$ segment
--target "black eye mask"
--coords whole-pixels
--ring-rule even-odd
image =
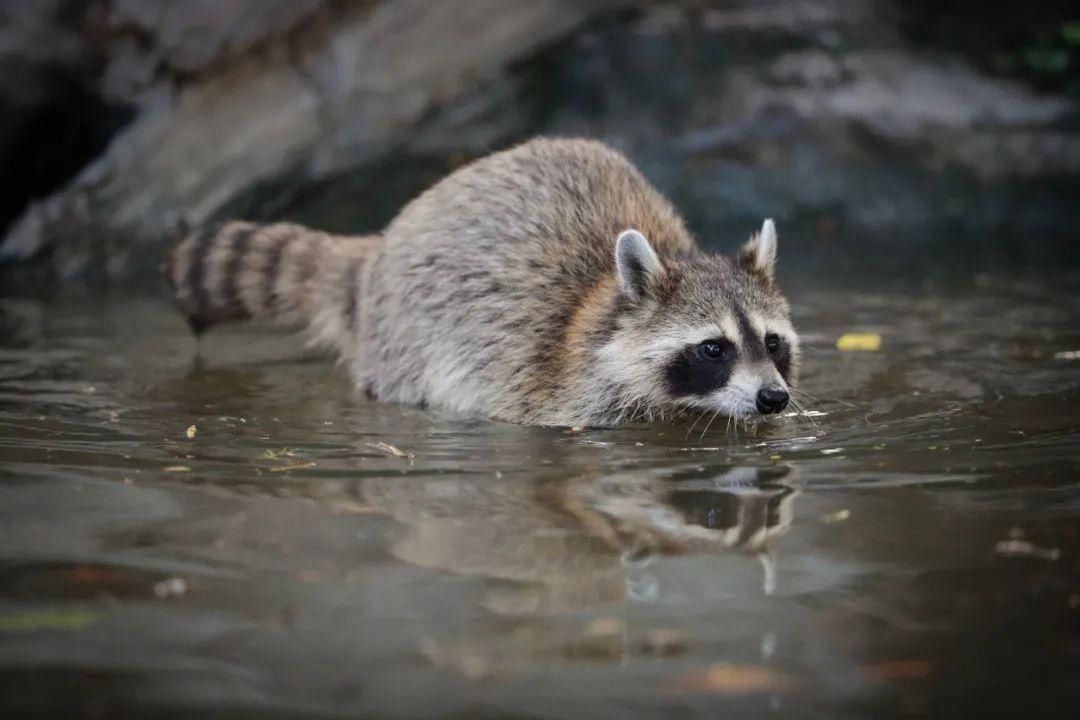
[[[737,351],[733,344],[725,339],[712,339],[696,345],[688,345],[665,367],[665,382],[670,393],[675,397],[696,396],[704,396],[723,388],[729,380],[737,358]],[[714,351],[719,351],[715,358],[711,356]]]

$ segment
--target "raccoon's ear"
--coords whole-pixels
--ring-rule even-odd
[[[625,295],[633,299],[638,300],[648,296],[660,279],[663,272],[663,267],[659,258],[643,234],[633,229],[627,229],[617,237],[615,254],[620,288]]]
[[[752,236],[750,240],[743,246],[738,255],[739,262],[748,270],[768,280],[773,278],[777,252],[777,236],[775,226],[771,219],[766,219],[760,231]]]

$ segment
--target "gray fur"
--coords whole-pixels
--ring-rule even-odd
[[[789,321],[787,304],[772,279],[776,232],[766,247],[757,235],[736,258],[706,254],[698,248],[675,211],[623,156],[593,141],[539,139],[482,159],[451,174],[407,205],[378,238],[365,238],[357,260],[344,264],[334,259],[340,251],[327,234],[310,232],[309,251],[287,256],[283,267],[253,263],[294,279],[278,285],[318,298],[332,284],[338,295],[329,303],[283,299],[282,307],[301,315],[311,337],[338,347],[356,384],[382,400],[432,405],[521,423],[561,425],[606,424],[677,416],[689,411],[715,410],[742,417],[747,415],[748,376],[760,383],[774,380],[778,373],[750,351],[739,365],[739,393],[694,398],[672,397],[662,382],[663,369],[676,350],[718,334],[740,333],[732,318],[736,309],[766,332],[782,333],[793,351],[788,383],[796,377],[799,343]],[[171,272],[178,298],[192,296],[182,273]],[[733,337],[741,348],[762,338]],[[304,257],[319,257],[300,273]],[[183,257],[198,251],[198,245],[177,252]],[[347,324],[341,317],[347,306],[354,315]],[[352,296],[340,299],[346,279]],[[357,270],[353,276],[341,275],[343,266]]]
[[[648,295],[650,286],[658,284],[662,274],[663,268],[658,257],[646,238],[638,231],[630,229],[621,233],[616,240],[616,259],[620,288],[631,299],[640,300]]]

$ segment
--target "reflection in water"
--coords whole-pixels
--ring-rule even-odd
[[[790,469],[782,466],[767,468],[740,467],[704,476],[700,467],[647,471],[533,482],[463,479],[372,479],[363,481],[364,500],[406,525],[390,550],[397,558],[425,567],[507,581],[485,603],[490,609],[506,615],[554,614],[627,599],[644,602],[656,601],[663,590],[649,568],[657,556],[739,551],[756,556],[762,563],[764,591],[769,595],[777,585],[770,543],[790,529],[796,490],[784,481]]]
[[[0,321],[0,717],[35,703],[45,716],[128,717],[186,708],[251,717],[759,717],[775,709],[773,690],[719,698],[708,682],[748,681],[783,688],[781,715],[810,716],[1070,717],[1080,698],[1075,680],[1080,634],[1080,486],[1077,481],[1080,374],[1070,353],[1080,347],[1080,284],[1057,287],[995,286],[958,296],[859,294],[844,289],[794,298],[808,348],[806,388],[823,414],[800,423],[781,419],[750,435],[657,426],[572,431],[520,427],[353,399],[346,378],[323,361],[300,356],[290,339],[225,333],[202,339],[205,367],[192,366],[195,345],[174,312],[160,301],[45,302]],[[873,330],[885,338],[879,353],[839,353],[834,338],[853,330]],[[1003,540],[1049,551],[1035,555],[996,553]],[[372,446],[384,441],[414,457],[391,456]],[[154,592],[182,578],[184,594]]]

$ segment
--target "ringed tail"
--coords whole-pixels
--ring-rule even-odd
[[[306,331],[313,343],[345,350],[355,328],[362,270],[381,240],[378,236],[336,236],[289,223],[257,224],[238,220],[204,227],[183,238],[175,247],[162,267],[174,301],[198,336],[216,324],[250,320]]]

